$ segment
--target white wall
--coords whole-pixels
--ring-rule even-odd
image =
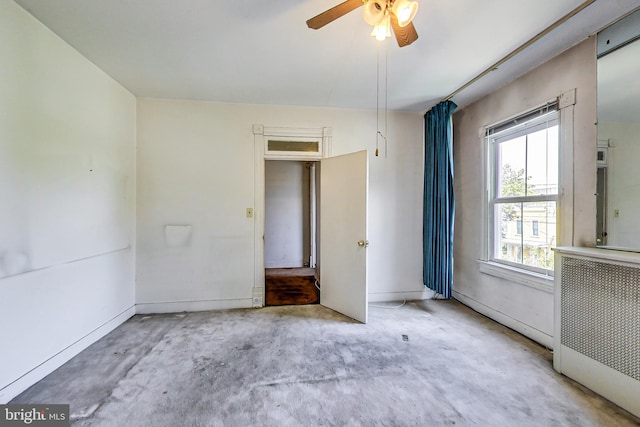
[[[640,157],[640,124],[624,122],[602,122],[598,121],[598,139],[612,139],[615,146],[608,149],[607,186],[607,204],[608,208],[607,217],[607,245],[631,248],[638,248],[640,240],[640,202],[640,182],[638,178],[637,161]],[[619,214],[616,218],[614,214],[616,209]]]
[[[308,256],[309,252],[309,170],[305,166],[305,162],[293,161],[266,161],[265,166],[265,218],[264,255],[266,268],[278,268],[301,267],[309,260]]]
[[[254,221],[245,217],[246,207],[254,207],[254,139],[252,125],[256,123],[274,127],[333,128],[333,154],[337,155],[365,149],[371,150],[370,181],[369,287],[371,300],[421,297],[423,293],[421,256],[423,151],[422,115],[414,113],[389,113],[389,158],[372,156],[375,145],[375,111],[366,111],[301,107],[230,104],[152,99],[138,99],[138,184],[137,299],[139,311],[163,311],[251,306],[252,289],[254,285]],[[170,249],[164,242],[163,226],[172,224],[192,224],[192,235],[188,246]]]
[[[572,241],[559,241],[559,245],[593,246],[595,238],[595,208],[596,90],[596,71],[595,38],[590,38],[511,83],[454,114],[454,158],[456,207],[454,257],[454,296],[477,310],[546,345],[552,345],[553,329],[553,293],[481,273],[478,262],[482,257],[483,238],[482,201],[482,155],[483,143],[479,133],[480,129],[540,105],[566,91],[577,88],[577,99],[574,111],[574,159],[560,158],[560,168],[564,171],[574,170],[573,182],[563,181],[567,195],[572,189],[575,196],[571,208],[559,220],[561,229],[571,228],[565,235],[572,235]]]
[[[134,266],[133,255],[135,180],[135,98],[12,1],[2,1],[0,5],[0,143],[0,329],[3,344],[0,353],[0,403],[8,401],[134,313]]]

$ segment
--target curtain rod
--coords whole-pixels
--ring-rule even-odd
[[[443,99],[442,102],[449,100],[482,78],[502,65],[545,36],[583,10],[595,2],[597,0],[587,0],[542,31],[535,36],[488,68],[468,82]]]

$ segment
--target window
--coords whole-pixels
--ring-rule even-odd
[[[276,151],[283,152],[311,152],[316,153],[320,151],[320,140],[310,141],[277,140],[273,140],[269,139],[267,143],[267,151],[270,152]]]
[[[487,128],[489,152],[490,181],[488,202],[489,260],[541,273],[551,274],[553,270],[553,253],[551,248],[556,245],[556,215],[558,195],[558,182],[559,122],[557,104],[553,103],[497,125]]]

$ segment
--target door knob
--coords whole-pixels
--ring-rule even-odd
[[[369,245],[369,244],[368,240],[361,240],[357,242],[357,245],[360,247],[368,247]]]

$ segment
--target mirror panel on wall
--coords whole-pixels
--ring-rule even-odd
[[[598,111],[597,175],[597,216],[596,245],[607,248],[640,251],[640,8],[598,34],[598,59],[597,63]]]

